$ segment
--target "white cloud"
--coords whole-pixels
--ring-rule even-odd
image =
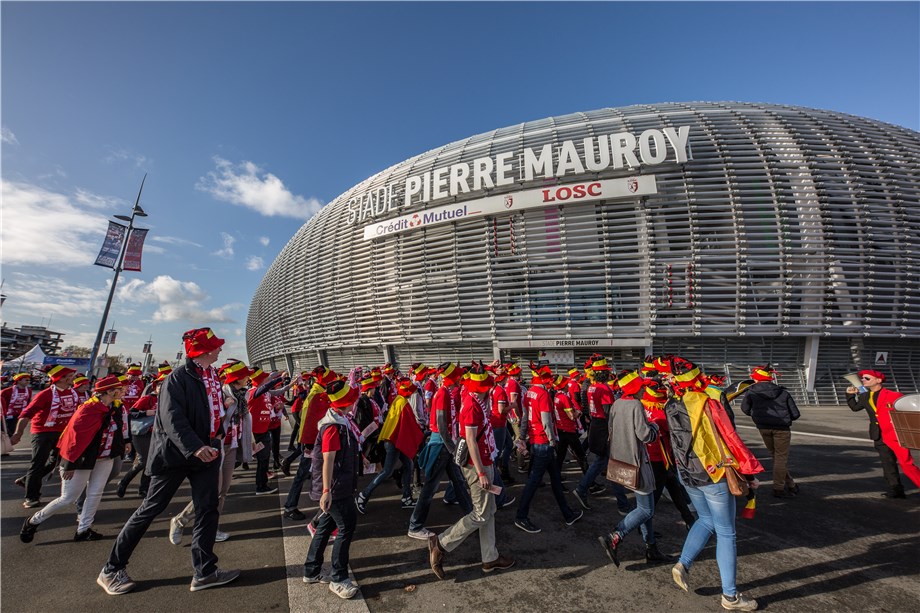
[[[264,268],[264,262],[262,257],[256,256],[249,256],[246,261],[246,268],[251,271],[255,271],[260,270]]]
[[[5,317],[18,316],[29,322],[37,313],[43,316],[60,315],[68,318],[82,314],[101,314],[104,308],[108,287],[96,287],[76,284],[61,278],[27,273],[14,272],[3,287],[7,298],[4,304]],[[4,258],[7,249],[4,243]]]
[[[74,205],[67,196],[25,183],[2,181],[3,222],[0,228],[0,240],[3,246],[3,263],[53,264],[59,267],[72,267],[92,264],[101,245],[107,226],[106,217],[97,213],[84,210]]]
[[[138,279],[132,279],[120,287],[116,293],[120,300],[143,303],[156,302],[157,308],[153,315],[153,322],[186,321],[190,326],[205,325],[215,322],[233,322],[234,320],[227,312],[240,308],[241,304],[229,304],[209,309],[205,305],[209,297],[196,282],[178,280],[166,275],[159,275],[149,283]]]
[[[104,196],[96,194],[82,188],[77,188],[73,198],[78,202],[90,208],[104,210],[108,211],[113,214],[119,212],[119,209],[128,207],[126,202],[118,198]]]
[[[150,238],[152,241],[159,242],[171,245],[202,247],[202,245],[198,243],[185,239],[177,237],[165,236],[155,236]]]
[[[104,162],[111,164],[118,162],[128,162],[133,164],[135,168],[142,168],[148,165],[149,159],[142,154],[122,148],[109,148],[109,153],[103,159]]]
[[[227,259],[231,259],[234,254],[233,246],[236,241],[235,237],[225,232],[220,233],[223,243],[223,248],[211,254]]]
[[[259,237],[259,241],[263,246],[267,247],[270,243],[270,238],[265,236],[261,236],[263,237]]]
[[[254,163],[245,161],[237,165],[219,157],[214,157],[216,169],[200,179],[196,186],[199,190],[209,193],[216,199],[246,207],[266,216],[280,216],[306,220],[319,211],[324,204],[315,198],[306,198],[291,193],[277,176],[264,171]]]
[[[0,139],[4,143],[18,145],[19,141],[15,135],[10,129],[4,126],[0,130]]]

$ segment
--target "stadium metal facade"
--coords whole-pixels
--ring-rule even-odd
[[[268,270],[251,303],[247,325],[249,360],[264,367],[308,369],[321,362],[336,368],[392,361],[404,367],[414,361],[548,358],[560,365],[580,364],[592,352],[604,353],[620,367],[633,367],[645,354],[677,353],[736,379],[747,374],[751,365],[771,363],[802,402],[838,403],[843,401],[844,373],[869,365],[888,373],[891,385],[905,392],[920,389],[920,134],[909,129],[843,113],[790,106],[700,101],[611,108],[517,124],[445,145],[379,172],[335,199],[296,233]]]

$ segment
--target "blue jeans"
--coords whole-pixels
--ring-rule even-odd
[[[508,472],[509,468],[509,459],[511,448],[507,427],[500,428],[493,428],[493,432],[498,453],[498,455],[495,460],[495,464],[501,471]]]
[[[652,522],[652,518],[654,514],[654,493],[642,494],[636,492],[635,496],[637,504],[636,508],[629,512],[618,524],[616,530],[623,538],[637,527],[639,527],[642,538],[647,545],[651,545],[655,543],[654,532]]]
[[[465,514],[471,513],[473,509],[472,501],[468,487],[461,471],[446,448],[442,448],[430,471],[425,477],[425,482],[409,522],[409,531],[419,530],[424,527],[433,497],[440,485],[442,476],[445,470],[453,486],[461,508]]]
[[[334,529],[338,528],[338,534],[334,543],[331,558],[332,572],[330,578],[332,582],[339,583],[348,578],[349,551],[357,523],[357,511],[353,497],[349,497],[332,501],[328,513],[321,514],[316,527],[316,532],[311,541],[304,567],[304,577],[319,577],[322,567],[325,548]]]
[[[517,510],[516,519],[524,520],[528,518],[530,504],[545,473],[549,470],[552,492],[565,520],[569,521],[576,516],[566,501],[562,486],[561,475],[555,459],[555,451],[553,446],[548,444],[533,444],[531,449],[532,457],[532,466]]]
[[[714,532],[716,536],[716,559],[720,574],[723,594],[732,597],[736,595],[736,561],[735,498],[729,491],[725,480],[716,483],[699,487],[684,485],[698,515],[698,520],[694,523],[687,536],[680,557],[680,563],[688,569],[708,542]]]
[[[292,510],[297,509],[304,482],[311,478],[311,462],[312,464],[311,450],[304,448],[302,452],[303,456],[298,466],[298,469],[293,480],[284,506],[285,510]]]
[[[602,472],[605,476],[609,457],[605,454],[604,456],[597,456],[593,462],[589,465],[588,469],[576,489],[579,494],[585,499],[588,494],[588,488]],[[630,510],[630,505],[627,497],[625,488],[621,485],[617,483],[612,483],[611,489],[616,499],[618,509],[625,511]]]
[[[386,454],[382,469],[376,476],[360,493],[361,499],[368,500],[373,492],[382,482],[390,477],[395,469],[397,458],[401,461],[403,466],[402,475],[402,480],[403,498],[411,498],[411,481],[413,470],[413,462],[404,454],[400,452],[392,442],[385,440],[383,444],[386,451]]]

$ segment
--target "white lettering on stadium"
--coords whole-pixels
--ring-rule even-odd
[[[669,160],[681,164],[688,161],[689,126],[682,126],[678,128],[647,129],[638,136],[628,132],[601,135],[582,139],[580,151],[574,140],[563,141],[554,151],[553,145],[547,144],[537,150],[525,148],[518,154],[507,152],[435,169],[425,173],[407,177],[403,184],[392,184],[351,198],[347,203],[349,225],[392,213],[399,210],[436,200],[512,184],[518,181],[532,181],[538,179],[556,179],[570,175],[601,172],[607,169],[630,169],[661,164]],[[589,194],[569,193],[563,188],[546,190],[545,202],[582,198]]]

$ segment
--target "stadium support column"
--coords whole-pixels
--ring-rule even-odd
[[[285,354],[284,357],[288,373],[293,377],[295,372],[294,363],[291,354]]]
[[[493,360],[497,360],[501,361],[502,357],[501,356],[501,350],[499,346],[498,342],[494,342],[493,345]]]
[[[391,345],[387,345],[383,345],[383,349],[384,363],[395,364],[393,348]]]
[[[317,363],[321,365],[327,365],[325,351],[323,350],[317,350],[316,353]]]
[[[806,387],[806,392],[814,392],[816,379],[818,354],[819,354],[820,337],[816,336],[808,336],[805,341],[805,365]]]

